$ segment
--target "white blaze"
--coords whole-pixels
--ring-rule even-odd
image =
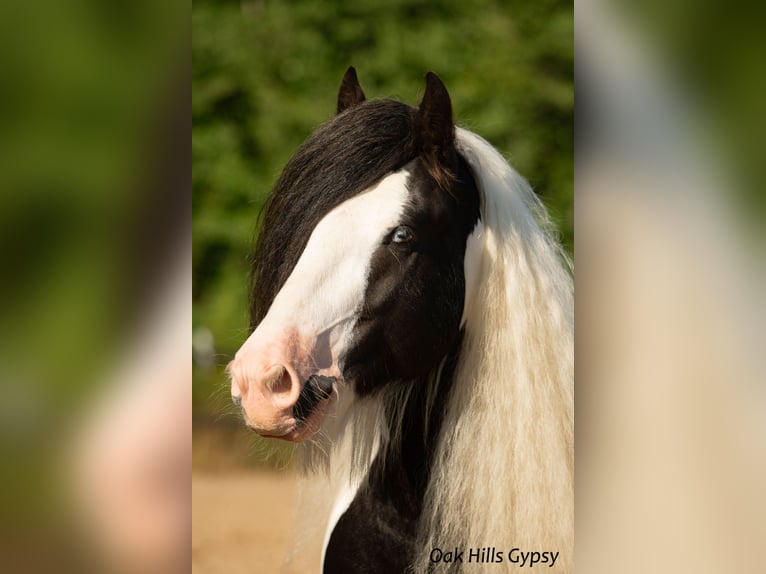
[[[266,316],[240,350],[242,354],[278,338],[290,327],[315,340],[327,341],[332,357],[319,358],[323,364],[318,365],[320,373],[331,365],[337,369],[338,354],[347,343],[355,317],[363,302],[369,275],[371,258],[387,232],[400,221],[408,196],[407,183],[409,172],[402,170],[386,177],[375,186],[344,202],[325,215],[316,226],[294,269],[275,298]]]

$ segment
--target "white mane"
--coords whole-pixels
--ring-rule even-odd
[[[452,393],[448,403],[425,503],[416,573],[427,571],[429,551],[434,547],[495,547],[506,555],[511,548],[561,552],[556,564],[561,572],[573,571],[574,512],[573,463],[574,383],[573,285],[568,259],[551,235],[543,206],[528,185],[490,144],[470,131],[457,128],[458,149],[471,165],[481,192],[484,233],[478,283],[466,312],[465,335]],[[472,563],[465,571],[482,572],[482,568]],[[497,564],[487,564],[486,572],[497,572]]]
[[[427,573],[431,549],[494,547],[504,552],[504,566],[470,564],[462,570],[451,564],[450,572],[495,572],[507,570],[509,549],[560,552],[556,565],[558,572],[573,571],[574,492],[573,487],[574,414],[573,381],[573,285],[570,262],[552,235],[544,208],[524,179],[519,176],[487,141],[468,131],[457,127],[457,147],[474,171],[482,198],[482,231],[476,284],[470,287],[464,315],[465,332],[453,387],[447,403],[422,515],[414,573]],[[318,513],[331,514],[326,498],[359,483],[381,443],[399,438],[386,436],[385,411],[401,418],[408,395],[401,390],[351,404],[345,399],[328,418],[318,437],[302,453],[310,469],[324,468],[331,484],[320,483],[317,473],[306,478],[300,514],[313,522],[308,538],[322,537],[316,522]]]

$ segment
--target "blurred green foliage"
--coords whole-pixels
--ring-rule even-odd
[[[179,104],[170,93],[186,76],[183,57],[189,25],[177,16],[185,7],[178,2],[158,3],[147,0],[125,3],[107,3],[79,0],[63,3],[44,0],[32,3],[0,2],[0,269],[4,271],[0,285],[0,430],[18,438],[24,421],[45,438],[92,391],[117,354],[124,349],[126,336],[135,327],[144,302],[136,291],[151,291],[159,282],[155,276],[147,276],[137,238],[152,240],[153,253],[166,252],[154,233],[160,226],[145,225],[163,204],[152,185],[166,170],[168,150],[179,146],[164,145],[176,124],[164,121]],[[163,229],[170,227],[167,218],[162,218]]]
[[[287,160],[306,137],[334,113],[339,82],[348,65],[355,65],[368,98],[393,97],[416,106],[423,92],[425,72],[436,71],[450,90],[457,122],[490,140],[528,180],[546,203],[570,253],[573,243],[573,5],[556,1],[453,0],[441,1],[366,0],[357,2],[272,1],[214,2],[206,0],[193,3],[193,135],[192,139],[193,181],[194,325],[214,335],[217,367],[195,367],[194,413],[217,412],[228,403],[228,390],[221,369],[247,336],[248,257],[259,211],[266,196]]]
[[[0,2],[0,271],[0,521],[0,569],[4,572],[89,572],[79,560],[89,560],[90,541],[85,539],[83,503],[73,500],[75,490],[86,487],[80,443],[99,440],[100,427],[92,422],[116,387],[131,387],[122,375],[143,359],[136,349],[137,331],[144,335],[159,314],[149,306],[167,287],[166,271],[178,265],[182,226],[176,216],[188,202],[187,124],[176,121],[188,101],[179,90],[186,91],[189,25],[187,6],[181,2],[72,0],[66,1]],[[130,417],[113,416],[108,431],[128,423]],[[92,467],[107,468],[111,463],[94,454]],[[152,501],[156,509],[167,503],[160,495]],[[153,383],[142,369],[144,389]],[[121,474],[120,497],[125,494],[125,476]],[[100,489],[111,479],[98,480]],[[153,385],[161,393],[165,384]]]

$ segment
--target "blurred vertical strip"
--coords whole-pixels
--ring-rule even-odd
[[[190,181],[190,4],[181,2],[69,0],[0,3],[0,338],[0,571],[12,572],[108,570],[118,554],[135,556],[135,564],[122,560],[123,571],[162,572],[182,571],[189,552],[188,521],[189,483],[191,354]],[[116,521],[127,522],[110,503],[120,498],[135,509],[167,509],[165,518],[146,514],[144,540],[128,529],[100,540],[93,532],[117,532]],[[90,508],[84,485],[102,505]],[[130,434],[144,440],[130,448],[126,442]]]
[[[576,9],[577,99],[576,115],[577,335],[577,571],[590,573],[764,572],[760,551],[766,534],[766,382],[764,312],[764,157],[766,83],[764,10],[745,3],[692,2],[607,3],[594,0],[579,2]]]

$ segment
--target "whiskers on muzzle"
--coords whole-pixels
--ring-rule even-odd
[[[320,375],[313,375],[308,378],[294,407],[293,412],[295,419],[300,422],[305,422],[310,416],[319,403],[331,397],[333,393],[334,385],[338,379],[331,377]]]

